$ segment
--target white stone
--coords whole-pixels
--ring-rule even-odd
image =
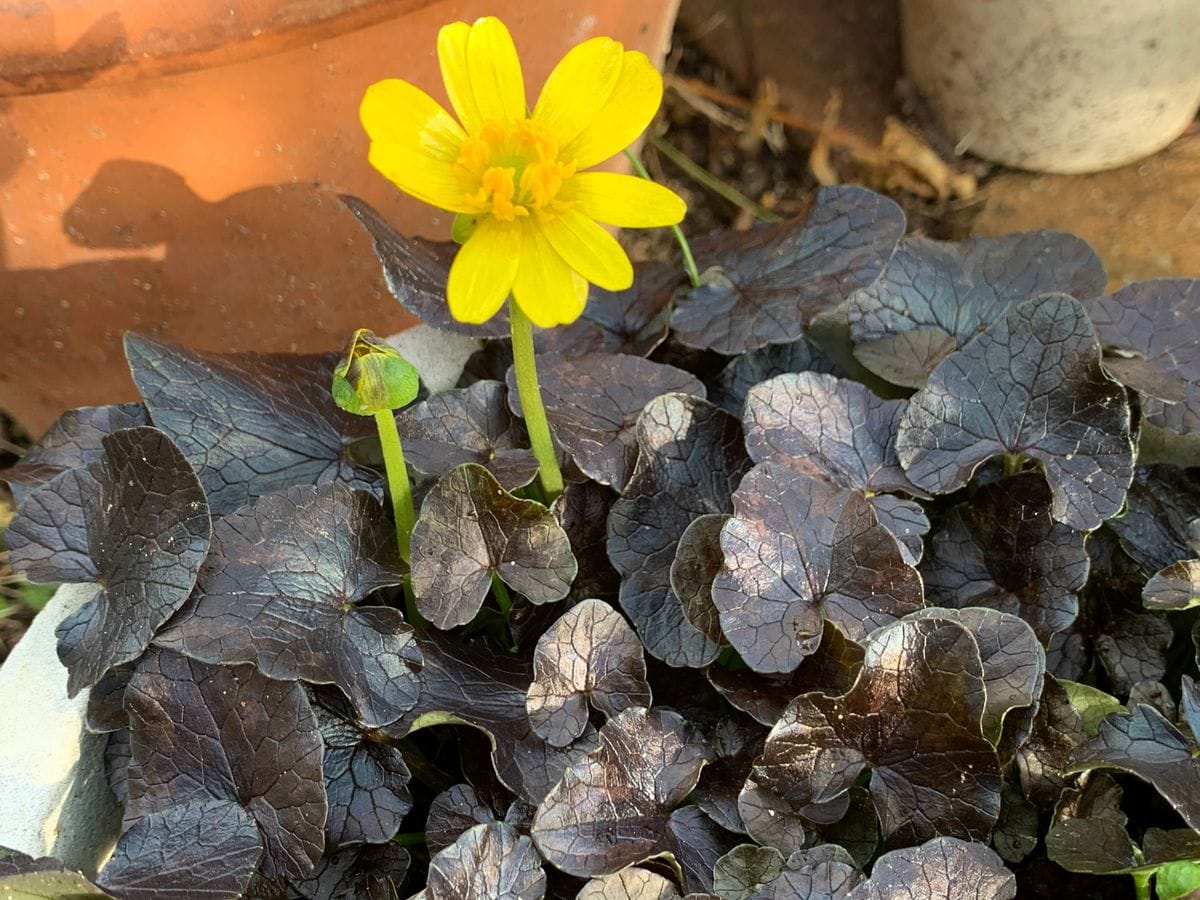
[[[70,700],[66,696],[67,673],[56,653],[55,627],[97,593],[96,585],[64,585],[57,591],[0,668],[0,697],[3,703],[0,719],[0,845],[37,857],[52,856],[92,877],[109,853],[119,830],[120,811],[107,783],[104,765],[105,735],[92,735],[83,727],[87,691]]]
[[[961,149],[1016,167],[1058,173],[1084,173],[1124,164],[1154,152],[1176,138],[1195,117],[1200,99],[1200,1],[1187,0],[901,0],[902,42],[906,69]]]
[[[456,384],[468,359],[480,346],[480,340],[440,330],[423,324],[387,338],[387,342],[399,351],[418,371],[424,384],[432,395],[453,388]]]

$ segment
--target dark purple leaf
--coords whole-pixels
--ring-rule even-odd
[[[826,479],[842,487],[868,492],[901,491],[924,497],[903,472],[895,452],[896,432],[907,401],[882,399],[857,382],[813,372],[780,375],[751,389],[746,398],[743,420],[748,451],[755,462],[772,461],[788,464],[802,472]]]
[[[1107,279],[1099,256],[1082,240],[1070,234],[1044,230],[993,237],[973,237],[961,243],[940,242],[913,235],[903,239],[878,281],[853,295],[848,310],[856,357],[873,372],[894,384],[922,388],[927,377],[949,353],[970,343],[977,335],[997,322],[1023,301],[1046,293],[1064,293],[1084,299],[1102,292]]]
[[[88,467],[66,470],[44,484],[26,493],[16,514],[9,524],[5,538],[10,554],[10,566],[34,583],[85,583],[99,580],[98,568],[90,553],[85,504],[92,504],[100,489],[94,472]]]
[[[719,618],[719,612],[712,598],[712,583],[725,564],[720,542],[721,530],[730,517],[724,515],[702,515],[691,522],[680,538],[670,572],[671,589],[677,598],[689,623],[713,642],[721,643],[723,638]]]
[[[476,615],[489,591],[493,573],[534,604],[544,604],[564,598],[578,570],[568,538],[550,510],[535,501],[518,499],[504,490],[488,470],[476,464],[464,464],[443,475],[425,497],[411,537],[412,581],[420,613],[439,628],[446,629],[467,623]]]
[[[656,261],[634,263],[634,279],[631,287],[623,291],[611,292],[592,286],[583,315],[570,325],[541,331],[535,337],[539,358],[544,354],[559,354],[566,357],[574,357],[593,352],[616,353],[647,357],[666,339],[668,332],[669,304],[675,291],[685,280],[683,271],[679,266]]]
[[[755,779],[752,772],[745,780],[737,799],[737,808],[746,833],[761,844],[775,847],[785,853],[790,853],[811,842],[811,830],[815,819],[830,822],[835,821],[845,814],[849,807],[849,793],[841,794],[833,800],[823,803],[794,802],[790,799],[760,785]]]
[[[690,899],[694,894],[707,895],[712,891],[712,873],[717,860],[744,840],[742,836],[726,831],[713,822],[704,812],[694,805],[687,805],[674,811],[668,819],[667,849],[682,873],[682,883]]]
[[[921,504],[914,500],[905,499],[892,494],[877,494],[869,498],[875,511],[878,522],[894,535],[898,542],[904,559],[908,564],[916,566],[924,554],[924,538],[930,528],[930,522]]]
[[[724,900],[749,900],[777,879],[784,871],[785,859],[779,851],[772,847],[762,847],[752,844],[740,844],[717,861],[713,874],[713,890]]]
[[[1047,808],[1055,804],[1067,782],[1067,772],[1073,752],[1087,737],[1081,716],[1071,703],[1068,694],[1054,677],[1046,676],[1044,683],[1038,710],[1034,718],[1030,737],[1018,750],[1016,760],[1022,786],[1026,797],[1040,807]]]
[[[394,844],[343,849],[323,858],[310,878],[291,883],[293,890],[306,900],[379,900],[398,896],[397,890],[403,882],[411,861],[408,850]]]
[[[94,733],[110,733],[128,727],[128,719],[123,706],[125,691],[129,680],[135,669],[135,663],[131,662],[109,669],[88,693],[85,722],[87,729]]]
[[[153,647],[142,658],[126,692],[126,708],[130,716],[132,761],[129,770],[129,802],[124,813],[126,827],[174,805],[216,800],[237,802],[254,818],[266,847],[261,869],[269,877],[307,878],[323,853],[327,805],[322,777],[323,745],[317,723],[300,684],[268,680],[250,666],[213,666]]]
[[[1166,465],[1137,466],[1127,497],[1126,508],[1122,515],[1111,520],[1109,524],[1120,540],[1121,548],[1138,563],[1146,576],[1180,561],[1200,555],[1200,480],[1194,472]]]
[[[212,664],[253,663],[270,678],[336,685],[350,696],[364,722],[375,727],[394,720],[415,704],[417,685],[413,672],[422,662],[402,613],[389,607],[356,605],[377,590],[403,581],[394,530],[376,499],[336,482],[318,487],[296,486],[264,496],[215,524],[212,552],[202,568],[195,595],[155,640],[160,645]]]
[[[1165,568],[1156,574],[1147,582],[1143,594],[1144,603],[1149,609],[1162,611],[1183,610],[1200,604],[1200,559],[1192,559],[1179,562]]]
[[[1104,817],[1071,819],[1052,825],[1045,836],[1047,857],[1069,871],[1093,874],[1115,874],[1128,872],[1138,867],[1137,850],[1122,824]]]
[[[29,492],[68,470],[84,468],[101,459],[104,454],[102,439],[108,435],[125,428],[151,425],[149,416],[143,404],[128,403],[108,406],[76,408],[63,413],[39,440],[26,450],[20,461],[8,469],[0,471],[0,479],[8,481],[19,507]]]
[[[533,732],[526,709],[526,696],[532,680],[532,664],[515,656],[495,654],[483,647],[462,645],[430,629],[417,633],[417,642],[426,662],[420,673],[421,690],[417,706],[383,730],[389,737],[400,738],[419,728],[448,723],[466,724],[485,732],[492,741],[492,763],[501,783],[525,801],[537,804],[560,778],[569,761],[596,745],[596,732],[589,728],[574,746],[560,749],[550,746]]]
[[[613,718],[600,731],[600,747],[570,765],[539,807],[531,829],[536,845],[549,862],[565,871],[580,876],[607,874],[670,849],[668,820],[670,813],[696,786],[707,752],[689,725],[674,712],[630,708]]]
[[[804,336],[790,343],[774,344],[736,356],[716,377],[710,388],[710,400],[741,419],[746,397],[751,388],[778,375],[811,371],[837,375],[843,374],[835,362]]]
[[[713,753],[713,761],[706,765],[693,795],[693,802],[721,827],[732,832],[747,833],[738,806],[739,794],[750,774],[753,762],[762,751],[766,730],[746,718],[729,716],[720,721],[712,731],[709,742]]]
[[[814,652],[804,658],[797,669],[785,676],[759,674],[749,670],[731,671],[716,665],[708,669],[708,677],[713,685],[732,706],[748,714],[764,725],[773,726],[791,700],[806,692],[819,691],[832,696],[848,692],[856,680],[864,655],[862,646],[850,640],[831,621],[825,620],[820,643]]]
[[[330,393],[332,373],[340,354],[221,354],[190,351],[129,333],[125,339],[125,349],[134,381],[142,395],[154,423],[175,442],[199,475],[214,515],[227,515],[259,495],[297,484],[311,485],[337,481],[378,491],[379,477],[355,464],[349,455],[349,444],[375,434],[372,419],[348,414],[337,407]]]
[[[401,234],[376,210],[360,198],[343,194],[341,200],[373,239],[375,252],[382,264],[386,282],[393,295],[405,309],[427,324],[443,330],[474,337],[491,339],[508,337],[509,329],[507,310],[502,310],[482,325],[471,325],[460,322],[450,315],[446,297],[446,288],[450,267],[460,245],[451,241],[433,241],[415,236],[407,237]]]
[[[1067,296],[1052,295],[1021,304],[961,350],[949,355],[930,375],[927,386],[914,395],[902,417],[896,443],[897,454],[911,481],[932,493],[947,493],[965,486],[981,462],[1003,453],[1032,457],[1043,465],[1052,493],[1051,517],[1080,530],[1092,530],[1120,509],[1132,476],[1133,446],[1130,435],[1130,413],[1124,390],[1103,373],[1097,340],[1082,305]]]
[[[850,788],[847,810],[838,821],[816,828],[822,841],[840,846],[847,851],[859,869],[864,869],[875,856],[880,843],[879,819],[869,791],[862,787]]]
[[[707,514],[726,514],[732,511],[730,496],[750,464],[743,447],[740,424],[731,415],[694,396],[668,394],[651,400],[639,418],[635,430],[640,452],[638,463],[623,496],[613,505],[609,518],[608,556],[622,577],[620,600],[650,654],[674,666],[701,666],[715,659],[720,646],[691,625],[670,585],[670,573],[679,540],[694,519]]]
[[[680,900],[681,896],[675,884],[659,874],[632,865],[617,872],[590,880],[577,896],[575,900]]]
[[[1131,284],[1107,296],[1089,295],[1088,309],[1101,342],[1122,351],[1124,355],[1105,358],[1105,365],[1118,380],[1143,394],[1143,413],[1150,422],[1179,434],[1200,430],[1200,279],[1157,279]]]
[[[986,690],[977,642],[963,626],[948,619],[918,618],[897,623],[872,635],[858,680],[848,694],[832,698],[815,692],[795,698],[774,728],[752,774],[757,784],[796,805],[828,802],[849,790],[865,767],[871,766],[870,789],[886,840],[894,846],[948,833],[986,840],[999,814],[1001,780],[997,753],[982,735],[979,726],[986,707]]]
[[[1035,849],[1038,843],[1040,830],[1038,809],[1023,796],[1017,787],[1006,783],[1003,791],[1000,815],[992,835],[992,845],[1004,860],[1010,863],[1019,863]]]
[[[819,188],[806,215],[747,233],[718,233],[693,242],[695,254],[705,270],[699,287],[691,289],[677,305],[670,323],[677,339],[689,346],[735,355],[771,344],[788,343],[803,336],[804,328],[817,313],[837,305],[856,291],[873,283],[892,255],[905,227],[904,213],[893,201],[863,188],[849,185]]]
[[[1135,683],[1131,688],[1126,704],[1129,709],[1139,704],[1151,705],[1170,721],[1176,721],[1178,714],[1177,706],[1167,687],[1158,681],[1146,680]]]
[[[192,589],[210,544],[211,522],[203,489],[188,462],[166,435],[154,428],[140,427],[116,432],[102,439],[106,455],[90,469],[98,488],[83,495],[89,553],[102,588],[97,595],[58,625],[59,658],[68,669],[68,694],[72,696],[96,683],[111,668],[139,657],[157,630],[183,605]]]
[[[1181,679],[1181,689],[1180,710],[1192,734],[1194,742],[1200,744],[1200,689],[1194,679],[1187,675],[1183,675]]]
[[[852,860],[842,847],[830,843],[805,850],[798,850],[789,856],[782,871],[778,877],[751,896],[751,900],[793,900],[798,897],[807,900],[844,900],[862,879]]]
[[[670,393],[688,394],[704,399],[706,392],[702,383],[694,376],[680,369],[633,356],[614,353],[589,353],[579,357],[545,356],[538,359],[539,381],[549,424],[554,436],[588,478],[622,491],[634,469],[638,454],[635,424],[645,405],[659,395]],[[508,375],[509,403],[516,415],[523,415],[516,387],[514,371],[510,369]]]
[[[479,824],[462,834],[452,845],[441,850],[430,860],[427,900],[539,900],[545,895],[546,877],[541,860],[529,837],[520,835],[513,826],[502,823]]]
[[[19,851],[0,846],[0,879],[8,876],[41,872],[67,872],[67,868],[58,860],[51,857],[41,857],[35,858]]]
[[[151,812],[140,819],[122,834],[112,858],[105,864],[97,883],[124,900],[155,900],[189,900],[196,897],[233,899],[242,895],[257,867],[262,851],[262,839],[254,820],[236,801],[213,799],[186,802]]]
[[[104,760],[106,777],[115,797],[122,806],[127,806],[129,802],[129,771],[131,763],[131,734],[127,727],[120,730],[109,733],[105,745]]]
[[[573,596],[580,598],[595,598],[617,603],[620,577],[611,564],[607,555],[608,515],[617,496],[611,489],[590,480],[575,484],[568,484],[562,494],[552,507],[555,517],[568,536],[579,570],[572,587]]]
[[[1017,896],[1017,884],[1014,875],[1005,868],[1002,860],[986,846],[949,837],[937,837],[919,846],[893,850],[882,855],[875,863],[870,878],[848,894],[846,900],[913,900],[920,897],[941,900],[1011,900]]]
[[[437,795],[430,805],[425,827],[426,845],[430,853],[436,853],[454,843],[460,835],[477,824],[487,824],[497,820],[494,811],[480,799],[474,788],[468,784],[457,784]]]
[[[588,599],[575,606],[562,615],[538,641],[534,657],[534,677],[527,695],[526,705],[534,732],[555,747],[568,746],[583,733],[588,722],[588,703],[610,719],[628,707],[650,707],[651,699],[641,642],[622,616],[603,601]]]
[[[1103,624],[1103,632],[1095,636],[1095,652],[1110,678],[1116,693],[1127,694],[1135,683],[1146,680],[1159,680],[1165,675],[1167,666],[1166,655],[1174,636],[1173,628],[1162,615],[1149,613],[1138,614],[1115,612]]]
[[[329,811],[325,825],[326,847],[328,852],[358,843],[381,844],[390,841],[399,830],[404,817],[412,807],[412,798],[408,786],[411,774],[399,749],[381,740],[377,732],[364,727],[347,717],[353,713],[347,704],[339,704],[342,708],[335,711],[318,705],[313,707],[324,743],[323,773]]]
[[[928,601],[945,607],[983,606],[1018,615],[1028,622],[1043,642],[1071,625],[1079,611],[1078,593],[1087,581],[1090,567],[1084,534],[1051,518],[1051,491],[1041,474],[1029,472],[981,486],[968,502],[953,508],[930,544],[929,553],[921,566]]]
[[[844,489],[770,460],[753,468],[733,496],[735,515],[723,528],[720,540],[726,562],[711,587],[725,637],[753,670],[766,673],[789,673],[818,647],[824,614],[854,639],[923,606],[921,581],[917,571],[905,562],[893,534],[877,523],[872,507],[862,494]]]
[[[1098,735],[1075,749],[1068,772],[1079,772],[1097,768],[1112,768],[1131,773],[1148,782],[1175,808],[1191,828],[1200,828],[1200,761],[1192,756],[1192,743],[1154,708],[1139,704],[1131,712],[1109,715],[1100,725]]]
[[[407,463],[423,474],[439,476],[462,463],[477,463],[487,468],[505,489],[512,490],[527,484],[537,475],[538,464],[528,446],[528,438],[522,425],[509,411],[506,400],[507,389],[500,381],[481,380],[467,388],[445,391],[400,412],[396,419]]]

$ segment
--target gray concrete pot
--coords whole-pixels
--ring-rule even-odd
[[[67,673],[57,657],[55,628],[96,593],[95,585],[62,585],[0,668],[0,825],[0,845],[37,857],[52,856],[92,878],[107,858],[119,833],[121,811],[109,788],[104,766],[105,735],[90,734],[83,725],[88,696],[87,690],[70,700],[66,695]],[[454,386],[470,354],[479,346],[476,340],[419,326],[388,339],[419,369],[429,390],[436,393]]]
[[[1020,168],[1057,173],[1083,173],[1117,166],[1153,153],[1177,137],[1194,118],[1200,103],[1200,2],[1188,0],[901,0],[903,51],[906,69],[962,150]]]

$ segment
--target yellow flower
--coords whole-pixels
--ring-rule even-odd
[[[662,78],[645,55],[606,37],[593,38],[571,49],[552,72],[529,114],[520,64],[509,30],[496,18],[483,18],[470,25],[459,21],[440,29],[438,53],[445,88],[458,120],[418,87],[396,78],[370,85],[360,106],[360,118],[371,140],[370,163],[402,190],[431,205],[457,213],[455,235],[466,240],[453,262],[447,288],[450,312],[461,321],[481,324],[497,312],[510,293],[530,321],[542,328],[572,322],[583,312],[589,281],[611,291],[632,285],[632,265],[621,246],[599,223],[623,227],[653,227],[682,221],[686,204],[667,188],[632,176],[586,170],[623,150],[648,126],[662,100]]]

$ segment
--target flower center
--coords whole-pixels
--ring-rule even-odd
[[[513,122],[488,121],[479,132],[468,137],[461,147],[457,160],[475,179],[478,187],[468,198],[478,206],[478,214],[491,215],[504,222],[534,214],[542,219],[564,211],[571,204],[558,196],[564,182],[575,174],[575,164],[558,160],[558,146],[549,129],[540,123],[526,119]]]

